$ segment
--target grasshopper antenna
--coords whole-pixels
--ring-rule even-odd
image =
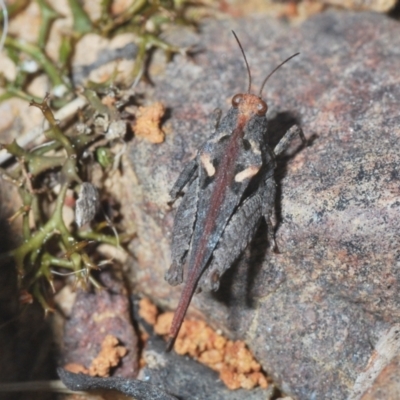
[[[290,60],[296,56],[300,54],[301,53],[295,53],[295,54],[291,56],[278,65],[264,80],[259,92],[259,96],[261,99],[262,92],[265,85],[269,78],[281,67]]]
[[[242,54],[243,55],[247,70],[249,79],[249,83],[247,93],[250,93],[251,85],[251,74],[249,66],[245,53],[241,44],[235,32],[232,29],[232,32],[241,50]]]

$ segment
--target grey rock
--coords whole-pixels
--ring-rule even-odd
[[[141,372],[140,378],[158,387],[182,400],[206,400],[210,399],[217,400],[270,400],[275,388],[271,385],[266,389],[256,388],[250,391],[243,389],[233,391],[228,389],[219,379],[216,372],[188,357],[182,357],[173,352],[169,353],[165,353],[165,342],[161,339],[153,336],[147,343],[143,356],[147,364]]]
[[[108,377],[104,378],[100,377],[94,377],[81,373],[73,373],[59,367],[57,371],[61,381],[71,390],[76,391],[107,390],[118,391],[133,399],[142,400],[177,400],[177,398],[161,390],[157,387],[148,383],[135,379],[130,379],[118,377]],[[114,393],[114,397],[119,396]]]
[[[280,254],[267,249],[266,227],[261,227],[258,237],[242,257],[223,278],[220,290],[215,294],[196,295],[190,310],[201,315],[232,338],[244,338],[263,366],[281,385],[285,392],[296,399],[344,399],[352,392],[355,381],[365,368],[380,337],[399,319],[400,313],[399,185],[400,90],[398,70],[400,42],[400,24],[379,14],[329,12],[310,19],[295,29],[278,20],[256,19],[213,21],[203,27],[199,40],[204,50],[192,60],[178,57],[167,67],[165,75],[155,77],[154,99],[162,101],[170,111],[170,132],[162,145],[154,145],[134,139],[128,155],[135,174],[128,203],[139,234],[130,247],[138,260],[132,267],[132,279],[138,287],[162,306],[174,309],[180,294],[180,287],[170,287],[162,280],[170,262],[170,240],[174,211],[168,207],[168,193],[184,164],[193,157],[197,148],[210,134],[208,117],[217,106],[227,111],[232,95],[246,90],[247,79],[243,61],[230,30],[236,31],[249,58],[255,89],[279,62],[299,50],[301,54],[272,76],[263,93],[270,107],[270,144],[274,145],[293,122],[300,122],[312,145],[298,152],[299,142],[295,141],[278,166],[276,176],[278,188],[276,239]]]
[[[400,371],[400,324],[395,324],[383,335],[382,335],[377,343],[366,368],[357,378],[352,392],[347,400],[373,400],[396,399],[400,397],[400,383],[398,378]]]

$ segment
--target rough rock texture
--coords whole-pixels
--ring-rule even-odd
[[[138,235],[131,248],[137,258],[133,278],[138,287],[161,305],[175,308],[181,287],[170,287],[162,280],[169,263],[169,245],[174,213],[167,206],[168,192],[182,167],[195,153],[196,149],[209,135],[208,116],[216,106],[226,111],[234,94],[247,89],[247,79],[242,58],[230,30],[236,31],[246,51],[253,74],[255,91],[263,78],[281,61],[298,50],[302,54],[285,66],[270,79],[264,92],[270,108],[270,142],[275,144],[294,120],[299,120],[312,144],[298,152],[299,141],[294,142],[286,158],[281,158],[276,174],[278,186],[276,239],[280,255],[267,250],[265,226],[260,227],[260,234],[238,263],[224,276],[222,287],[216,294],[195,296],[192,309],[202,313],[209,321],[232,337],[244,338],[266,370],[296,399],[343,399],[351,394],[357,377],[364,371],[378,341],[400,317],[399,239],[400,235],[399,189],[400,85],[398,70],[400,42],[400,24],[378,14],[329,12],[310,19],[298,28],[292,28],[279,21],[246,19],[211,22],[204,27],[198,41],[204,49],[193,61],[179,57],[169,65],[165,76],[156,77],[154,98],[163,102],[170,111],[169,133],[164,144],[154,145],[135,139],[129,155],[135,174],[127,205],[136,223]]]
[[[395,323],[386,334],[381,337],[376,345],[366,368],[357,378],[354,386],[354,390],[347,400],[353,400],[361,398],[361,400],[374,400],[395,399],[400,398],[400,383],[398,378],[400,369],[400,325]]]
[[[136,376],[138,371],[138,339],[131,322],[129,298],[123,284],[118,278],[107,271],[100,273],[100,281],[106,289],[92,293],[83,290],[79,290],[70,318],[66,322],[64,335],[63,364],[74,363],[82,365],[88,369],[94,358],[98,356],[104,338],[108,335],[112,335],[118,339],[119,343],[127,348],[128,352],[122,359],[113,376],[130,378]]]
[[[140,378],[147,382],[147,381],[182,400],[204,400],[208,399],[219,400],[270,400],[274,392],[274,388],[271,384],[266,390],[258,387],[252,390],[239,389],[234,391],[230,390],[219,380],[216,372],[205,366],[187,357],[178,356],[175,352],[165,353],[165,342],[161,339],[153,336],[146,345],[143,356],[147,364],[140,374]]]
[[[98,389],[116,390],[123,393],[133,399],[144,400],[171,400],[175,399],[184,400],[201,400],[205,399],[222,400],[270,400],[274,390],[273,385],[266,389],[257,388],[251,391],[242,389],[234,391],[227,389],[223,383],[217,380],[217,374],[213,371],[190,358],[179,356],[173,352],[165,353],[165,343],[161,338],[153,337],[147,341],[143,357],[147,365],[141,370],[140,379],[124,379],[119,377],[103,378],[94,378],[88,375],[71,373],[59,368],[58,373],[64,384],[71,390],[84,391],[97,390],[96,394],[108,399],[120,398],[116,393],[107,395],[103,390],[99,393]]]
[[[362,400],[377,400],[396,399],[400,398],[399,372],[400,368],[400,358],[398,355],[390,364],[386,366],[382,372],[378,377],[374,383],[373,387],[368,390],[366,394],[362,398]]]

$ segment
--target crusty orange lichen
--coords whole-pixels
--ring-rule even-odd
[[[79,372],[93,376],[108,377],[110,373],[110,368],[117,366],[121,359],[125,356],[127,352],[126,348],[122,346],[118,346],[118,339],[111,335],[107,335],[102,342],[101,349],[97,357],[92,361],[91,365],[88,370],[83,366],[79,364],[75,363],[66,364],[65,369],[71,372],[78,373]]]
[[[262,372],[260,364],[256,361],[251,353],[247,348],[244,342],[240,341],[230,341],[210,328],[204,321],[192,320],[185,320],[182,325],[174,346],[174,350],[179,354],[184,355],[189,355],[218,372],[221,379],[230,390],[242,388],[249,389],[259,386],[266,388],[268,384],[265,374]],[[173,318],[173,312],[162,313],[158,318],[154,326],[154,331],[160,335],[167,335]]]
[[[162,336],[168,334],[171,322],[172,322],[173,314],[174,313],[168,312],[164,313],[163,313],[157,317],[156,324],[154,325],[154,329],[155,333]]]
[[[240,341],[233,342],[229,341],[225,348],[225,362],[229,365],[235,370],[239,373],[248,373],[254,371],[258,372],[261,368],[259,364],[255,361],[251,353],[246,347],[245,343]]]
[[[157,318],[158,312],[157,308],[150,300],[146,298],[142,298],[139,302],[139,316],[144,319],[144,321],[151,325],[155,325]]]
[[[146,107],[139,107],[136,113],[136,119],[132,126],[132,128],[136,136],[145,138],[152,143],[162,143],[164,140],[164,133],[160,127],[161,120],[164,115],[165,111],[164,105],[160,102],[156,102]]]
[[[125,356],[127,352],[126,348],[122,346],[118,346],[118,339],[111,335],[107,335],[102,343],[100,352],[97,357],[93,360],[91,365],[89,369],[89,374],[92,376],[97,376],[104,377],[109,376],[110,370],[113,367],[117,366],[121,359],[121,358]]]
[[[81,373],[88,374],[89,372],[90,371],[83,366],[83,365],[76,363],[69,363],[64,366],[64,369],[70,372],[75,373]]]

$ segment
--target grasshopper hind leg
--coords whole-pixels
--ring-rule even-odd
[[[304,135],[304,134],[302,130],[298,125],[294,125],[289,129],[274,148],[274,152],[275,156],[277,156],[287,149],[290,143],[295,136],[299,136],[304,146],[307,142]]]
[[[246,200],[238,209],[226,226],[224,233],[214,253],[209,266],[201,278],[198,286],[205,291],[214,291],[218,290],[221,276],[238,258],[252,240],[259,226],[260,220],[264,217],[268,227],[268,240],[272,248],[275,248],[274,228],[271,221],[271,216],[275,209],[276,186],[274,178],[270,176],[254,195]]]
[[[233,216],[226,226],[224,233],[214,253],[210,264],[200,279],[199,286],[202,289],[208,291],[216,291],[219,287],[219,280],[222,275],[236,260],[251,241],[259,225],[262,215],[262,194],[258,192],[245,201]]]
[[[274,179],[272,176],[266,180],[264,193],[263,204],[263,216],[266,222],[268,230],[268,243],[270,247],[274,250],[278,249],[277,248],[275,240],[275,227],[272,222],[271,218],[275,211],[276,189],[276,184]]]

